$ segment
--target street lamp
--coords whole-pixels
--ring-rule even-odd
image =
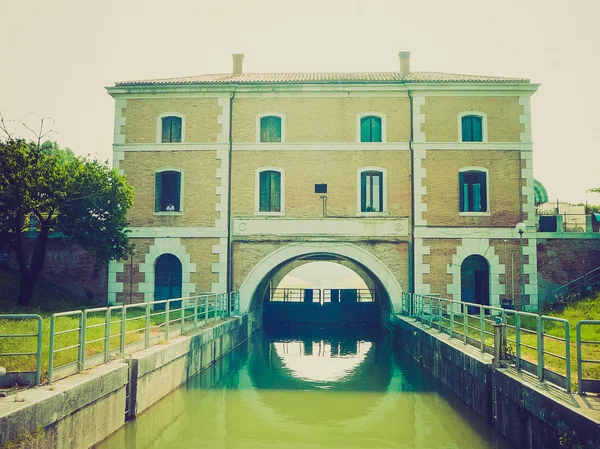
[[[521,222],[514,227],[519,234],[520,238],[520,248],[521,270],[521,289],[522,307],[526,306],[525,305],[525,287],[524,268],[524,264],[523,241],[523,234],[526,230],[526,225]]]

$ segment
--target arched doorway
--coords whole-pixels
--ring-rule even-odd
[[[155,267],[154,294],[154,300],[162,300],[176,298],[180,298],[182,295],[182,265],[179,259],[175,256],[171,254],[162,254],[156,261]]]
[[[461,263],[461,301],[485,305],[490,305],[490,270],[488,261],[482,255],[470,255]],[[469,313],[473,313],[477,310],[469,310]],[[476,309],[474,307],[469,309]]]

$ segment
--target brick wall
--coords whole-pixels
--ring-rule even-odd
[[[431,142],[456,142],[458,138],[458,114],[467,111],[476,111],[486,113],[488,122],[488,142],[520,142],[520,133],[525,130],[520,122],[520,116],[523,112],[523,108],[519,103],[519,97],[439,97],[427,96],[424,104],[421,108],[421,113],[426,115],[426,121],[420,130],[426,133],[426,141]]]
[[[48,242],[44,269],[42,275],[43,279],[61,287],[87,302],[96,302],[100,305],[106,304],[108,275],[107,274],[107,263],[97,261],[94,254],[81,248],[68,240],[60,238],[50,238]],[[18,266],[13,253],[5,243],[0,243],[0,260],[18,271]],[[34,239],[25,239],[25,248],[28,253],[33,249]]]
[[[411,207],[410,202],[411,189],[410,182],[410,153],[406,151],[383,151],[375,150],[351,151],[316,151],[271,150],[267,151],[235,151],[233,161],[232,212],[233,216],[253,216],[255,207],[255,173],[257,168],[269,166],[285,170],[285,217],[290,218],[322,218],[322,201],[318,194],[314,194],[314,183],[328,183],[327,204],[328,216],[357,216],[357,169],[369,166],[381,167],[387,170],[387,208],[390,216],[410,216]]]
[[[521,190],[520,185],[520,172],[521,166],[520,153],[515,151],[501,151],[469,150],[449,151],[429,150],[425,159],[421,163],[426,170],[427,177],[422,184],[427,186],[427,193],[422,198],[427,204],[427,211],[423,213],[423,217],[429,226],[439,226],[512,227],[521,220],[520,211]],[[489,205],[490,216],[459,216],[459,169],[464,167],[480,167],[488,169]]]
[[[131,226],[137,227],[148,226],[215,226],[216,210],[215,206],[219,198],[216,192],[216,187],[220,181],[216,177],[216,170],[222,163],[216,159],[216,151],[205,151],[176,151],[126,152],[121,167],[125,171],[127,182],[133,186],[135,190],[134,202],[128,213],[128,217]],[[183,213],[179,215],[155,215],[155,174],[158,169],[172,169],[181,170],[183,175]]]
[[[185,115],[185,142],[216,142],[218,133],[222,132],[222,125],[217,122],[217,117],[220,111],[216,98],[167,98],[155,99],[127,99],[126,108],[122,113],[127,122],[121,128],[121,133],[126,136],[125,143],[157,143],[158,116],[165,113],[176,113]]]
[[[233,107],[233,139],[234,143],[256,142],[256,116],[262,113],[279,113],[285,115],[285,142],[356,142],[357,130],[356,115],[365,112],[378,112],[386,115],[387,142],[407,142],[410,138],[410,110],[408,97],[378,98],[345,97],[324,97],[316,98],[298,97],[276,98],[236,98]]]

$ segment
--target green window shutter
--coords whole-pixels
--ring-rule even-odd
[[[481,192],[481,211],[486,212],[487,212],[487,186],[486,173],[484,172],[480,172]]]
[[[378,210],[379,212],[383,212],[383,173],[379,173],[379,199]]]
[[[467,210],[468,206],[466,206],[466,201],[468,198],[468,194],[466,189],[464,188],[468,186],[464,183],[464,174],[463,172],[459,172],[459,208],[460,212],[464,212]]]
[[[361,211],[364,212],[366,211],[366,196],[367,190],[366,192],[367,186],[367,172],[362,172],[361,175],[361,200],[360,198],[361,204]]]
[[[381,118],[377,117],[371,117],[371,142],[382,142],[382,123]]]
[[[159,212],[161,211],[162,199],[162,173],[160,172],[156,172],[155,175],[155,212]]]
[[[270,172],[264,171],[259,174],[259,210],[261,212],[268,212],[270,204]]]
[[[278,172],[271,172],[271,197],[270,212],[281,212],[281,174]]]
[[[472,141],[472,117],[470,116],[463,116],[462,119],[462,141],[464,142],[468,142]]]
[[[281,142],[281,136],[282,132],[281,128],[282,122],[280,117],[272,117],[273,129],[273,135],[274,139],[273,142]]]
[[[162,118],[162,137],[161,142],[163,143],[167,143],[171,141],[171,117],[166,117]]]
[[[472,141],[475,142],[481,142],[483,141],[482,136],[482,117],[478,116],[473,116],[471,117],[472,129]]]
[[[282,132],[281,127],[282,122],[280,117],[272,116],[266,116],[260,118],[260,142],[281,142],[281,136]]]
[[[181,209],[181,172],[176,172],[176,192],[173,205],[175,207],[175,211],[180,211]]]
[[[370,117],[363,117],[361,120],[361,142],[370,142],[371,140],[371,130]]]
[[[171,142],[176,142],[178,143],[182,141],[182,119],[179,117],[172,117],[171,120]]]

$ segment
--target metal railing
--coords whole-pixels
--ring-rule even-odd
[[[7,339],[4,341],[9,341],[12,339],[31,339],[35,338],[35,351],[29,350],[23,352],[13,351],[16,345],[8,344],[9,352],[0,352],[0,366],[8,366],[6,374],[0,378],[3,386],[10,386],[19,380],[26,384],[34,382],[40,386],[41,376],[42,346],[42,329],[43,321],[41,316],[36,314],[8,314],[6,315],[0,315],[0,330],[10,332],[11,325],[7,324],[17,320],[22,321],[33,321],[36,326],[36,332],[23,332],[22,328],[18,329],[18,333],[6,333],[0,334],[0,339]],[[35,355],[35,370],[22,369],[22,362],[27,365],[27,361]],[[19,370],[14,370],[11,366],[11,359],[19,366]],[[30,346],[25,342],[26,347]]]
[[[317,289],[289,288],[270,289],[270,302],[314,302],[321,303],[321,290]]]
[[[493,353],[494,341],[493,325],[498,317],[504,328],[504,342],[505,352],[518,370],[527,371],[537,376],[539,380],[546,380],[559,386],[570,392],[571,388],[570,343],[570,323],[565,319],[477,304],[447,299],[437,296],[414,294],[409,299],[410,292],[402,296],[402,313],[419,321],[424,325],[447,334],[452,338],[459,338],[466,344],[476,347],[482,352]],[[551,358],[565,362],[564,374],[546,366],[546,358]],[[545,324],[552,328],[553,333],[544,332]],[[546,348],[547,343],[552,350]],[[560,361],[553,365],[561,365]]]
[[[374,290],[368,289],[323,289],[323,302],[374,302],[375,296]]]
[[[583,349],[585,344],[587,347],[600,345],[600,340],[582,340],[582,326],[596,326],[596,335],[600,334],[600,321],[596,320],[582,320],[577,323],[576,328],[577,354],[577,366],[578,388],[578,393],[581,394],[588,392],[600,393],[600,379],[594,379],[584,378],[583,363],[594,364],[600,364],[600,359],[584,359]],[[591,354],[594,351],[590,351]]]
[[[279,288],[275,289],[271,289],[269,299],[272,302],[297,302],[318,303],[322,304],[326,303],[363,302],[374,302],[375,298],[375,294],[374,290],[366,289],[317,289],[292,288]]]
[[[600,283],[600,267],[598,267],[556,289],[552,293],[556,301],[560,299],[560,298],[567,297],[572,294],[577,293],[585,293],[590,288]]]
[[[50,328],[48,379],[49,383],[85,369],[107,362],[111,357],[128,354],[140,349],[146,348],[163,340],[167,340],[216,320],[239,312],[239,293],[235,292],[228,297],[227,293],[218,293],[204,294],[191,297],[156,301],[145,303],[106,307],[76,311],[58,313],[51,315]],[[73,327],[73,317],[77,324]]]

